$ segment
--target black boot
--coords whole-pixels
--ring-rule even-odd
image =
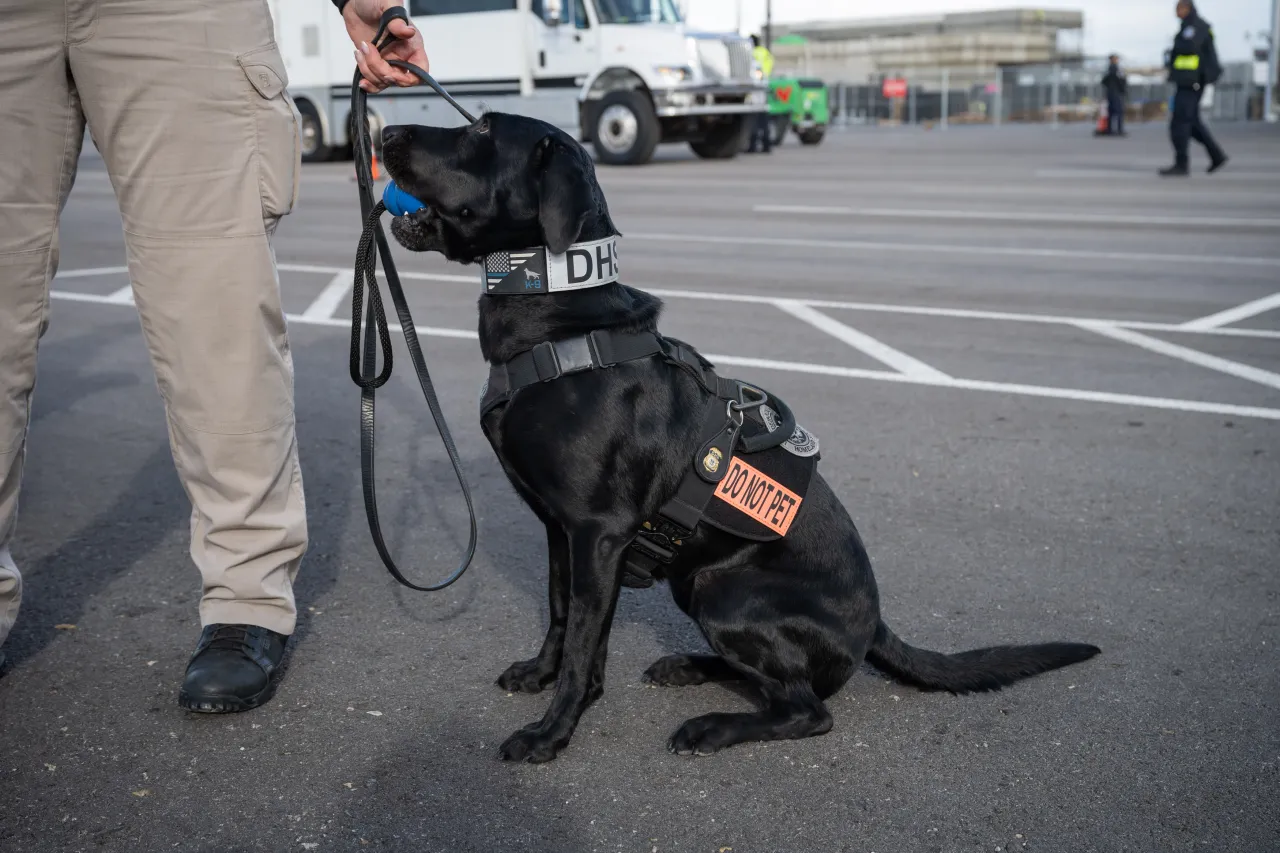
[[[1189,175],[1189,170],[1187,166],[1176,164],[1165,169],[1159,170],[1159,175],[1163,177],[1185,177]]]
[[[1222,168],[1227,163],[1229,159],[1223,152],[1213,159],[1207,171],[1210,175]]]
[[[203,713],[225,713],[245,711],[262,705],[271,698],[275,687],[273,679],[283,656],[288,637],[260,626],[220,624],[211,624],[204,628],[194,653],[188,665],[178,700],[180,705],[188,710]]]

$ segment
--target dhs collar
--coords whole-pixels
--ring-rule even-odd
[[[529,248],[517,251],[491,253],[484,257],[481,278],[484,295],[540,295],[593,288],[617,282],[619,278],[617,234],[600,240],[573,244],[562,254],[554,254],[546,247]]]

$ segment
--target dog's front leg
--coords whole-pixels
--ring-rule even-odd
[[[500,754],[504,760],[539,763],[552,760],[567,746],[581,715],[598,693],[592,690],[593,680],[598,690],[603,677],[603,662],[597,658],[607,636],[620,589],[622,553],[632,537],[624,533],[605,532],[597,528],[590,530],[576,529],[569,534],[570,591],[563,650],[556,690],[543,719],[516,732],[501,745]]]
[[[548,587],[549,607],[549,627],[540,651],[534,659],[513,663],[497,680],[497,685],[510,692],[538,693],[554,681],[559,670],[564,642],[570,595],[570,561],[567,535],[556,523],[547,523],[549,575]]]

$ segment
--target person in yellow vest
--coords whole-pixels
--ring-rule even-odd
[[[1175,163],[1158,174],[1167,177],[1185,177],[1189,175],[1189,143],[1193,139],[1205,147],[1210,159],[1208,173],[1214,173],[1227,163],[1228,157],[1200,118],[1200,102],[1206,87],[1216,83],[1222,75],[1222,68],[1217,55],[1212,27],[1199,14],[1193,0],[1179,0],[1176,6],[1179,28],[1167,60],[1169,80],[1176,88],[1171,112],[1170,133],[1175,153]]]
[[[756,116],[753,126],[748,149],[749,154],[758,150],[767,153],[771,153],[771,144],[769,136],[769,114],[767,110]],[[752,56],[761,69],[763,80],[767,85],[772,73],[774,65],[774,59],[769,49],[762,44],[759,36],[754,34],[750,37],[753,44]]]

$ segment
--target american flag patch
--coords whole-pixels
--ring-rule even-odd
[[[485,260],[485,271],[487,284],[492,287],[499,283],[509,275],[513,270],[518,269],[535,257],[536,252],[499,252],[488,255]]]

